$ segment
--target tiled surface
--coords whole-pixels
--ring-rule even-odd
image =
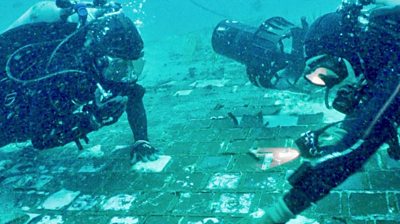
[[[145,99],[148,115],[150,137],[154,145],[171,158],[160,173],[147,170],[132,170],[129,161],[129,146],[132,137],[125,116],[116,124],[89,135],[91,143],[80,153],[73,143],[63,147],[38,152],[29,147],[11,146],[2,149],[0,153],[0,204],[1,220],[12,217],[18,218],[12,223],[25,223],[29,218],[34,223],[155,223],[178,223],[182,224],[203,223],[234,223],[241,217],[261,206],[272,204],[288,187],[285,177],[300,164],[300,160],[272,169],[262,170],[262,162],[247,153],[249,148],[291,146],[300,133],[318,126],[327,118],[322,103],[319,111],[305,106],[322,102],[303,102],[304,94],[292,93],[284,91],[258,89],[248,84],[243,66],[214,55],[208,45],[193,60],[176,56],[172,59],[161,58],[169,69],[152,68],[151,72],[157,72],[166,80],[158,82],[150,75],[142,81],[148,88]],[[400,188],[399,163],[388,159],[384,150],[370,160],[364,171],[353,176],[315,206],[304,212],[301,218],[309,223],[342,223],[385,224],[400,223],[400,199]],[[196,67],[195,74],[189,77],[181,73],[176,75],[173,71],[185,71],[190,67]],[[246,123],[236,125],[228,112],[240,119],[247,115]],[[254,116],[261,111],[264,116],[260,121]],[[301,114],[296,109],[296,105],[302,105]],[[196,86],[191,85],[197,80],[203,80]],[[203,63],[199,55],[209,63]],[[292,113],[284,112],[291,108]]]

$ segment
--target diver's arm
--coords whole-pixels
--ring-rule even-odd
[[[126,109],[129,124],[133,134],[135,141],[144,140],[148,141],[147,122],[147,118],[145,108],[143,102],[143,97],[145,93],[145,89],[140,85],[134,84],[122,92],[126,92],[123,94],[128,96],[128,101]]]
[[[312,164],[308,162],[304,163],[287,179],[292,187],[288,192],[284,194],[282,199],[277,202],[272,206],[262,208],[264,215],[257,218],[252,217],[245,220],[241,223],[252,223],[248,221],[256,219],[263,221],[268,220],[262,223],[270,223],[272,224],[285,223],[295,216],[301,213],[315,203],[329,194],[331,190],[343,183],[346,179],[361,169],[368,160],[390,136],[389,131],[386,129],[391,126],[388,119],[380,119],[374,127],[370,135],[364,140],[358,140],[350,147],[342,152],[333,153],[322,158]],[[353,132],[348,135],[352,140],[359,136],[353,133],[360,129],[353,128]],[[332,145],[341,151],[344,143]]]
[[[355,144],[353,149],[349,149],[342,153],[337,153],[324,157],[313,164],[306,162],[301,165],[289,178],[289,182],[292,188],[273,204],[260,209],[239,222],[240,224],[257,223],[279,224],[287,222],[308,208],[314,203],[320,200],[329,194],[331,190],[345,181],[349,177],[361,169],[368,160],[379,148],[383,142],[378,139],[372,138],[364,142],[360,141],[361,144]]]
[[[133,134],[135,143],[131,146],[131,163],[134,164],[137,162],[141,161],[145,162],[149,161],[153,161],[159,158],[160,150],[156,148],[150,143],[148,139],[147,122],[147,118],[145,108],[143,102],[143,98],[145,91],[143,87],[137,84],[132,84],[127,90],[121,93],[128,96],[128,101],[126,109],[129,124]]]

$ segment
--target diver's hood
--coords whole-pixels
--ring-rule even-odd
[[[129,60],[135,60],[143,56],[143,41],[137,29],[132,21],[128,17],[121,13],[119,13],[102,17],[93,21],[87,25],[87,36],[85,44],[89,45],[90,50],[97,56],[107,56]]]
[[[313,57],[326,54],[338,57],[346,58],[355,68],[357,71],[361,71],[358,53],[360,44],[355,33],[357,31],[355,27],[351,27],[353,24],[346,24],[349,23],[342,18],[346,15],[340,12],[332,12],[324,15],[318,18],[310,27],[305,36],[304,45],[305,54],[307,60]]]

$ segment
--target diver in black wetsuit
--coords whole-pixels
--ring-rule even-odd
[[[0,94],[0,147],[10,143],[30,140],[35,148],[42,149],[65,145],[70,142],[75,142],[82,149],[81,140],[89,141],[85,135],[102,127],[116,122],[125,110],[127,112],[129,124],[132,130],[135,141],[131,148],[131,156],[132,162],[152,160],[156,159],[158,150],[150,145],[147,134],[147,119],[142,99],[145,92],[144,88],[137,83],[137,77],[132,70],[133,62],[143,57],[143,42],[133,22],[122,13],[119,8],[112,7],[108,9],[105,1],[95,1],[102,10],[102,14],[90,21],[83,18],[76,23],[58,19],[54,22],[38,22],[21,25],[11,29],[0,35],[0,86],[2,90]],[[87,16],[87,12],[77,11],[79,17]],[[80,10],[85,10],[85,5],[80,5]]]
[[[311,156],[326,156],[312,162],[306,162],[300,166],[288,180],[292,187],[275,205],[265,208],[241,221],[241,223],[285,223],[327,195],[334,188],[340,184],[353,174],[361,169],[366,162],[385,142],[389,143],[389,155],[395,159],[400,159],[400,154],[396,127],[400,119],[400,62],[398,57],[400,50],[400,30],[398,26],[400,19],[400,1],[390,1],[394,6],[373,9],[367,16],[360,12],[364,5],[381,2],[386,3],[382,0],[362,1],[354,3],[345,3],[341,9],[336,12],[327,14],[317,19],[310,27],[305,39],[305,50],[308,67],[304,76],[312,83],[330,88],[339,83],[352,72],[365,79],[359,93],[361,96],[354,102],[350,103],[348,108],[338,106],[348,113],[346,118],[340,126],[341,134],[330,143],[325,142],[323,147],[318,146],[321,142],[312,135],[308,135],[305,143],[301,147],[309,146]]]

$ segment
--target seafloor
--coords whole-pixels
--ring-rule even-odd
[[[132,135],[125,116],[116,124],[89,135],[90,143],[80,152],[74,144],[43,151],[35,151],[27,144],[17,144],[0,149],[0,213],[0,224],[12,219],[11,223],[81,223],[85,224],[120,223],[174,224],[233,223],[243,216],[261,206],[270,205],[289,188],[286,178],[300,164],[301,158],[288,164],[273,168],[262,166],[263,161],[258,161],[247,153],[250,147],[291,146],[300,133],[341,118],[337,113],[323,108],[323,93],[307,86],[301,88],[312,93],[271,90],[257,88],[248,83],[243,66],[213,53],[210,44],[210,34],[191,34],[167,39],[163,42],[146,43],[146,67],[140,82],[148,89],[144,99],[148,114],[150,138],[154,145],[163,150],[164,155],[158,162],[132,168],[129,163],[129,151],[126,146],[132,143]],[[383,148],[369,162],[361,172],[356,174],[335,190],[326,198],[289,223],[321,223],[387,224],[400,223],[400,163],[388,158]],[[240,120],[237,126],[227,114],[231,113]],[[263,116],[256,116],[261,111]]]

